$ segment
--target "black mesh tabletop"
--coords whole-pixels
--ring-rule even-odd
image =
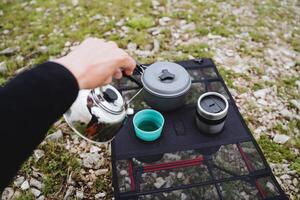
[[[162,112],[165,119],[165,124],[160,138],[152,142],[143,142],[135,136],[132,120],[134,116],[129,116],[112,143],[113,186],[116,199],[182,199],[186,200],[193,199],[287,199],[287,198],[274,177],[259,147],[250,132],[238,110],[233,99],[216,67],[211,59],[195,59],[176,63],[186,68],[192,78],[192,86],[188,95],[186,104],[175,111],[167,112]],[[221,133],[214,135],[203,134],[197,129],[195,120],[196,108],[196,101],[202,93],[212,91],[223,94],[229,100],[229,108],[224,128]],[[113,83],[127,101],[141,88],[133,81],[124,78]],[[142,93],[130,103],[136,112],[149,106],[144,102]],[[139,81],[140,75],[134,73],[133,77]]]

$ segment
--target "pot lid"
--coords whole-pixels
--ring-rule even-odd
[[[228,106],[228,102],[226,98],[222,95],[218,93],[214,92],[209,92],[202,94],[199,98],[197,104],[197,112],[203,117],[207,119],[216,120],[220,119],[226,116],[227,114]]]
[[[170,62],[156,62],[145,69],[142,78],[142,82],[145,89],[149,92],[155,95],[165,97],[172,97],[179,96],[187,92],[191,86],[191,79],[188,73],[183,67],[178,64]]]
[[[108,112],[112,113],[113,114],[120,114],[124,109],[124,101],[121,95],[117,89],[110,85],[105,85],[107,86],[98,87],[91,91],[91,93],[95,102],[95,103]]]

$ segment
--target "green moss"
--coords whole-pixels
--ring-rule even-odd
[[[30,192],[29,191],[21,193],[22,194],[18,197],[14,199],[16,200],[34,200],[35,198],[33,194]]]
[[[282,161],[284,159],[292,162],[296,160],[296,155],[294,155],[286,145],[277,144],[272,141],[266,136],[262,136],[258,142],[262,149],[265,155],[269,161],[277,163]]]
[[[155,25],[154,19],[151,17],[135,17],[131,19],[127,22],[127,24],[128,26],[135,29],[142,30],[148,28],[149,28]]]
[[[261,32],[263,31],[250,31],[249,34],[250,38],[251,36],[252,41],[257,42],[266,43],[269,39],[269,37],[265,34]]]
[[[176,49],[182,51],[184,53],[189,54],[195,57],[202,58],[208,58],[212,57],[212,52],[211,52],[208,44],[204,43],[193,43],[195,44],[185,45],[180,46]]]
[[[209,34],[209,32],[210,32],[208,28],[202,27],[200,27],[196,29],[197,33],[201,36],[205,36]]]
[[[40,172],[44,174],[43,181],[44,185],[43,192],[46,195],[50,195],[59,189],[64,182],[68,175],[69,171],[76,171],[80,169],[80,164],[76,158],[65,149],[62,145],[49,141],[47,145],[43,145],[41,149],[45,151],[45,156],[36,163],[40,171]]]
[[[218,26],[213,26],[211,30],[212,33],[216,35],[220,35],[224,37],[227,37],[231,35],[232,34],[231,31],[228,30],[225,26],[221,25],[216,25]]]

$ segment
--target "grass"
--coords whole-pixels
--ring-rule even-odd
[[[80,1],[78,6],[74,7],[70,1],[58,0],[47,0],[25,1],[18,0],[14,1],[0,1],[0,10],[4,12],[0,19],[0,51],[6,48],[19,46],[20,50],[11,55],[0,55],[0,62],[5,61],[9,71],[0,75],[0,86],[14,76],[17,69],[46,61],[51,57],[59,56],[67,41],[75,42],[91,36],[116,41],[120,47],[126,48],[128,43],[135,43],[140,50],[149,49],[153,44],[153,39],[157,39],[160,43],[159,51],[148,57],[133,56],[141,62],[150,63],[159,60],[184,60],[190,57],[214,57],[216,48],[220,48],[225,44],[234,47],[244,62],[248,57],[259,61],[264,60],[264,50],[278,44],[274,38],[279,38],[281,46],[300,53],[299,10],[299,5],[292,5],[290,1],[284,4],[279,0],[268,0],[263,3],[257,0],[245,1],[201,1],[187,0],[172,4],[166,0],[159,0],[159,10],[153,8],[152,1],[148,0],[134,1],[111,0],[103,1],[96,0]],[[45,196],[51,199],[66,181],[70,171],[74,171],[73,177],[76,182],[82,182],[81,177],[78,171],[81,167],[77,160],[78,156],[63,148],[63,140],[56,143],[47,143],[39,148],[45,150],[45,157],[37,162],[31,157],[23,165],[19,173],[27,177],[32,175],[34,167],[44,174],[42,181],[45,185],[42,191]],[[252,67],[244,73],[236,73],[220,65],[218,68],[228,87],[235,89],[238,93],[251,92],[267,87],[277,86],[277,96],[288,109],[296,109],[288,100],[300,98],[298,87],[295,81],[299,80],[297,74],[291,75],[282,74],[267,81],[258,78],[268,73],[268,67],[274,67],[271,62],[265,63],[262,68]],[[300,141],[297,137],[300,125],[299,120],[278,118],[269,131],[288,135],[292,137],[288,143],[282,145],[274,143],[268,136],[262,136],[259,143],[268,160],[275,163],[291,162],[290,167],[300,173],[300,162],[298,157],[292,153],[292,149],[300,149]],[[251,112],[257,111],[256,102],[249,99],[243,107],[250,112],[244,112],[243,116],[250,128],[254,129],[261,125],[256,115]],[[93,184],[91,193],[103,191],[110,194],[110,184],[103,179],[96,180]],[[160,35],[153,36],[149,29],[160,26],[158,21],[162,17],[170,17],[171,21],[165,26],[161,26]],[[183,21],[196,24],[196,29],[177,33]],[[22,192],[20,199],[33,199],[31,192]],[[186,34],[190,35],[188,39],[178,45],[173,45]],[[208,37],[210,34],[222,36],[221,40],[217,41]],[[38,52],[39,46],[47,46],[48,52]],[[299,61],[295,60],[296,65],[292,68],[299,72]],[[127,33],[122,36],[121,32],[124,27],[128,29]],[[195,43],[190,43],[190,39],[200,39]],[[117,26],[120,19],[124,21],[123,25]],[[174,31],[178,34],[180,38],[174,38]],[[243,87],[238,81],[247,83]],[[250,12],[254,17],[245,16]],[[52,133],[57,129],[53,128],[48,133]],[[239,13],[233,13],[239,9],[243,11]],[[7,29],[9,34],[1,34]],[[240,34],[244,34],[241,39]]]

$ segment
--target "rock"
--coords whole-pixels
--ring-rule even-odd
[[[73,193],[75,189],[73,186],[69,186],[65,194],[64,199],[65,200],[67,200],[69,196],[71,196]]]
[[[191,23],[183,25],[182,27],[181,25],[181,29],[185,31],[191,31],[196,29],[196,26],[194,22],[191,22]]]
[[[74,7],[78,6],[79,2],[79,0],[72,0],[72,4]]]
[[[65,47],[70,47],[71,46],[71,42],[69,41],[68,40],[65,44]]]
[[[96,153],[85,153],[83,156],[83,166],[87,168],[99,169],[98,168],[103,164],[103,160],[102,162],[100,155]]]
[[[257,102],[259,104],[263,106],[267,106],[268,104],[268,102],[262,99],[258,99]]]
[[[180,179],[183,177],[183,173],[181,172],[180,171],[177,175],[177,178]]]
[[[293,118],[293,114],[287,109],[285,108],[281,110],[280,113],[283,117],[291,119]]]
[[[5,73],[7,71],[7,67],[5,62],[4,61],[0,63],[0,73]]]
[[[289,140],[291,138],[289,136],[281,134],[276,134],[273,139],[274,142],[276,143],[283,144]]]
[[[34,196],[37,197],[41,194],[41,191],[35,188],[31,188],[31,191]]]
[[[13,188],[9,187],[7,187],[3,190],[2,195],[2,200],[8,200],[12,199],[13,195],[14,195],[14,191]]]
[[[38,189],[42,189],[43,185],[41,182],[36,179],[32,178],[30,180],[30,186],[36,187]]]
[[[121,176],[127,176],[128,174],[126,170],[121,170],[120,173]]]
[[[267,182],[266,186],[267,186],[270,191],[275,192],[276,191],[273,184],[271,182]]]
[[[79,190],[77,190],[76,193],[76,197],[80,199],[83,199],[84,198],[84,194],[83,191]]]
[[[158,177],[157,179],[156,177],[156,183],[155,181],[154,186],[158,189],[162,187],[166,182],[162,177]]]
[[[171,22],[171,18],[167,17],[163,17],[159,19],[159,23],[162,27],[163,26],[167,25],[170,20]]]
[[[99,192],[101,193],[97,193],[95,196],[95,199],[103,198],[107,195],[106,194],[105,192]]]
[[[263,88],[265,89],[261,89],[254,92],[253,95],[257,98],[265,99],[265,98],[267,94],[268,93],[272,90],[269,88]]]
[[[97,14],[90,19],[93,21],[100,20],[101,19],[101,15],[99,14]]]
[[[185,193],[181,193],[180,198],[182,199],[180,200],[184,200],[188,199],[188,197]]]
[[[52,141],[57,141],[64,136],[63,135],[63,134],[61,130],[59,130],[47,136],[46,139]]]
[[[36,199],[38,200],[44,200],[45,198],[42,194],[41,196]]]
[[[23,176],[21,176],[19,177],[14,180],[14,184],[16,187],[20,187],[25,180],[25,177]]]
[[[295,177],[292,182],[295,187],[299,186],[298,185],[298,181]]]
[[[26,180],[22,183],[21,188],[22,190],[26,190],[29,189],[30,185],[29,187],[29,182]]]
[[[90,149],[90,151],[91,153],[100,152],[101,150],[102,149],[96,146],[92,145]]]
[[[127,48],[129,52],[133,52],[136,51],[137,47],[137,45],[138,44],[134,43],[131,42],[127,44]]]
[[[0,55],[12,55],[16,52],[20,50],[20,47],[18,46],[16,47],[9,47],[5,49],[0,52]]]
[[[281,176],[280,177],[281,180],[286,180],[290,179],[290,176],[287,174],[285,174]]]
[[[300,109],[300,100],[299,99],[297,100],[294,99],[290,101],[293,106],[295,106],[299,111]],[[0,63],[0,65],[1,65],[1,64]],[[1,71],[1,70],[0,69],[0,71]]]
[[[95,171],[95,175],[99,176],[102,175],[103,175],[109,172],[109,170],[107,169],[100,169]]]
[[[48,51],[48,47],[46,46],[40,46],[38,49],[39,52],[42,53],[47,53]]]
[[[225,55],[229,57],[234,57],[235,53],[233,50],[227,50],[226,52],[225,50]]]
[[[44,156],[44,151],[39,149],[38,149],[34,151],[34,156],[33,154],[35,161],[36,162],[41,158]]]

